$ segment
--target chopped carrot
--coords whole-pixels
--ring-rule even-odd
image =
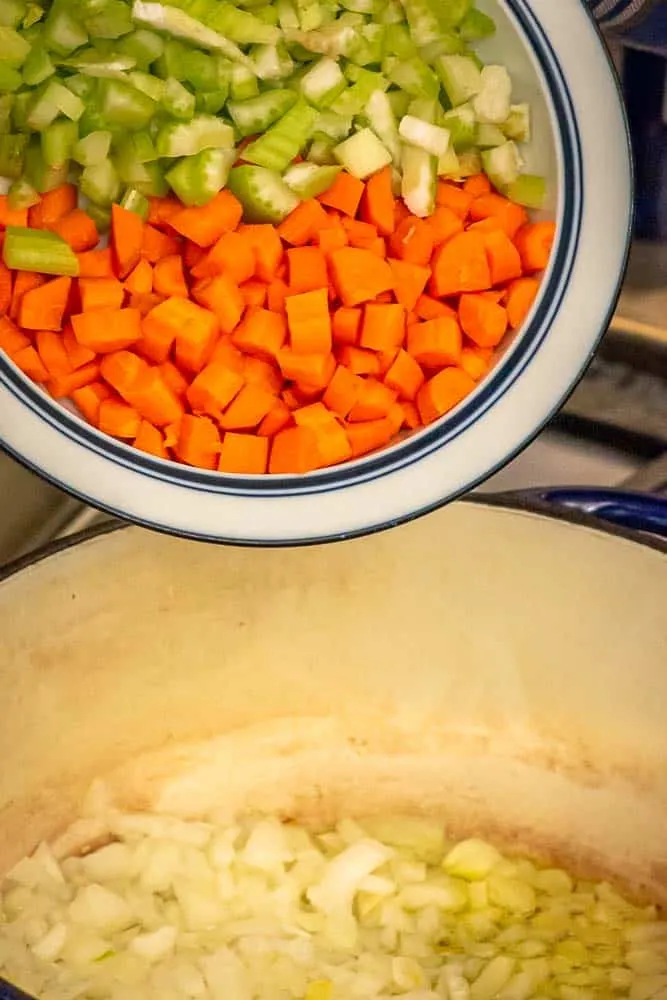
[[[125,398],[133,405],[142,418],[159,427],[165,427],[179,420],[185,411],[182,401],[173,392],[162,376],[159,368],[147,365],[130,388]]]
[[[388,414],[397,397],[397,392],[381,382],[370,377],[363,380],[358,398],[350,412],[347,419],[351,423],[384,418]]]
[[[122,308],[125,292],[122,284],[117,278],[85,278],[79,279],[78,286],[82,312],[86,312],[92,309],[101,308],[118,309]]]
[[[144,224],[141,248],[141,256],[151,264],[155,264],[162,258],[179,253],[180,249],[179,241],[175,237],[169,233],[164,232],[148,224]]]
[[[198,374],[186,391],[186,398],[193,411],[198,414],[204,414],[219,418],[223,410],[229,405],[244,386],[244,379],[242,375],[230,369],[222,361],[212,361]]]
[[[414,400],[425,379],[424,374],[420,366],[411,354],[401,348],[397,354],[396,358],[384,377],[384,382],[388,387],[396,392],[401,400],[410,401]]]
[[[153,270],[152,281],[154,291],[158,294],[168,297],[174,296],[188,298],[189,292],[184,273],[182,259],[179,253],[163,258],[156,263]]]
[[[105,353],[124,349],[136,343],[142,338],[141,316],[138,310],[130,308],[113,309],[103,308],[71,316],[71,320],[75,337],[80,344],[98,353]]]
[[[289,296],[285,300],[290,339],[290,347],[296,354],[328,354],[332,348],[332,339],[331,320],[328,307],[328,299],[326,287]]]
[[[221,330],[224,334],[231,334],[240,321],[245,308],[245,304],[239,288],[232,276],[222,274],[197,284],[193,288],[192,293],[195,300],[201,305],[213,312],[217,319]]]
[[[508,318],[506,309],[482,296],[473,294],[465,294],[460,297],[459,308],[459,319],[463,330],[469,338],[479,347],[496,347],[503,338],[507,330]]]
[[[192,271],[201,261],[207,255],[207,250],[188,240],[185,240],[183,250],[183,262],[188,271]]]
[[[470,209],[470,217],[475,222],[488,219],[494,219],[512,240],[518,231],[529,220],[526,211],[523,207],[496,193],[489,193],[473,199]]]
[[[100,403],[98,416],[99,428],[102,432],[123,439],[135,439],[139,431],[141,423],[141,418],[135,409],[128,404],[120,400],[110,398],[104,400]]]
[[[458,363],[462,348],[462,336],[461,329],[457,321],[448,317],[441,317],[433,320],[422,322],[408,329],[407,340],[407,351],[419,364],[427,368],[437,368]]]
[[[134,353],[126,350],[120,350],[103,357],[100,367],[100,373],[105,382],[109,385],[126,401],[134,405],[132,398],[134,390],[140,379],[149,368],[147,362]]]
[[[485,233],[483,237],[493,285],[503,284],[522,275],[522,264],[519,252],[507,234],[501,230],[494,230]]]
[[[473,199],[472,195],[459,186],[450,182],[444,181],[439,181],[436,196],[436,204],[447,207],[457,215],[464,221],[467,219]]]
[[[172,215],[169,220],[170,227],[199,246],[207,248],[213,246],[223,234],[234,231],[241,221],[243,213],[242,205],[228,189],[223,189],[204,207],[187,207]]]
[[[514,330],[519,329],[525,321],[531,309],[539,291],[539,281],[535,278],[527,277],[515,280],[509,285],[506,304],[509,326]]]
[[[105,249],[92,250],[77,254],[79,266],[79,278],[110,278],[115,277],[113,269],[112,255],[110,247]]]
[[[378,373],[380,378],[383,379],[394,363],[399,351],[401,349],[395,346],[387,350],[374,352],[377,354],[379,369]]]
[[[394,293],[397,300],[408,312],[414,309],[430,277],[431,272],[429,268],[418,265],[402,260],[388,258],[387,262],[392,270],[394,281]]]
[[[386,240],[379,236],[368,243],[367,249],[375,255],[383,259],[387,257],[387,249]]]
[[[421,266],[427,266],[434,251],[434,236],[432,228],[427,221],[413,216],[410,216],[399,223],[389,242],[391,252],[394,257],[407,262]]]
[[[25,293],[20,301],[19,314],[19,323],[22,328],[34,330],[62,330],[63,316],[68,300],[72,282],[70,277],[58,277]]]
[[[42,195],[38,204],[29,209],[29,224],[32,228],[45,229],[50,229],[61,219],[73,211],[77,206],[77,190],[73,184],[62,184]]]
[[[74,389],[71,394],[72,401],[73,401],[87,421],[93,425],[98,427],[99,419],[99,411],[102,400],[110,397],[111,393],[107,386],[100,382],[93,381],[78,389]]]
[[[320,230],[325,229],[329,226],[328,216],[318,201],[314,199],[309,199],[302,202],[278,225],[277,232],[281,239],[292,246],[304,246],[314,240]]]
[[[363,312],[361,308],[357,307],[349,307],[341,306],[333,313],[332,320],[332,337],[335,344],[357,344],[358,342]]]
[[[268,437],[241,433],[227,432],[224,436],[221,447],[218,465],[218,471],[228,473],[244,475],[262,475],[267,471],[270,443]]]
[[[240,284],[253,278],[255,273],[255,254],[251,245],[250,238],[238,232],[227,232],[220,237],[206,255],[192,270],[192,275],[197,278],[212,277],[221,274],[226,274]]]
[[[281,430],[273,438],[271,447],[268,471],[272,474],[282,475],[307,473],[321,467],[321,458],[317,444],[317,436],[313,428],[296,426]]]
[[[334,374],[323,396],[322,403],[341,418],[345,419],[359,398],[364,379],[354,374],[343,365],[338,365]]]
[[[263,282],[258,280],[250,279],[239,286],[239,290],[244,301],[246,308],[250,308],[259,309],[264,307],[267,297],[267,285]]]
[[[369,178],[365,186],[360,208],[362,219],[376,227],[377,232],[383,236],[388,236],[393,233],[395,226],[395,209],[396,201],[393,194],[392,185],[392,168],[387,166]]]
[[[440,371],[422,386],[417,395],[417,405],[422,422],[427,425],[435,421],[455,407],[475,388],[476,383],[465,371],[457,367],[448,367]]]
[[[9,317],[13,320],[17,320],[19,316],[21,301],[24,295],[28,292],[41,286],[46,280],[44,276],[33,272],[23,270],[15,272],[11,303],[9,309]]]
[[[434,246],[436,247],[450,239],[455,235],[463,231],[464,227],[463,221],[453,210],[446,206],[438,206],[427,221],[432,230]]]
[[[187,414],[180,420],[178,439],[175,444],[175,453],[178,459],[184,463],[192,466],[210,470],[215,470],[217,466],[221,445],[220,435],[215,425],[211,419],[205,416],[194,416]]]
[[[30,338],[20,331],[8,316],[0,316],[0,348],[10,356],[23,349],[31,345]]]
[[[385,418],[346,425],[346,431],[352,452],[352,457],[356,458],[389,444],[395,433],[395,427],[391,420]]]
[[[279,352],[277,360],[283,375],[287,379],[295,382],[301,387],[315,391],[323,391],[331,380],[335,371],[336,363],[332,354],[309,354],[297,353],[290,349],[284,349]]]
[[[219,328],[218,322],[214,314],[185,299],[178,297],[172,297],[159,304],[143,318],[141,345],[142,353],[155,362],[160,363],[166,361],[173,345],[176,344],[177,362],[189,371],[196,372],[202,368],[212,347]]]
[[[309,292],[318,289],[327,289],[329,284],[325,257],[318,247],[308,246],[291,248],[286,251],[288,270],[288,282],[291,293]]]
[[[78,343],[70,324],[67,324],[64,328],[62,336],[63,344],[67,354],[71,369],[77,369],[95,360],[97,354],[89,348],[85,347]]]
[[[436,251],[433,262],[433,270],[430,284],[431,294],[437,298],[461,293],[486,290],[491,287],[491,274],[483,235],[478,233],[464,232],[455,236]]]
[[[124,287],[130,294],[143,295],[150,294],[153,290],[153,269],[148,261],[142,258],[127,277],[124,283]]]
[[[163,429],[164,441],[165,447],[172,450],[176,445],[179,439],[181,424],[181,419]]]
[[[421,420],[418,409],[415,404],[409,401],[402,402],[403,412],[403,425],[411,430],[415,430],[421,426]]]
[[[260,423],[256,433],[262,437],[272,437],[291,423],[292,418],[291,411],[282,399],[275,399],[271,409]]]
[[[234,345],[231,335],[223,334],[217,342],[211,355],[210,362],[219,361],[232,370],[245,376],[245,371],[248,358]]]
[[[26,375],[33,381],[40,383],[48,382],[49,374],[42,362],[35,348],[30,345],[19,349],[11,354],[11,358],[15,365]]]
[[[165,459],[169,459],[169,453],[165,445],[163,432],[146,420],[142,420],[136,437],[133,443],[136,448],[144,453],[152,455],[159,458]]]
[[[62,336],[57,332],[45,329],[38,331],[35,337],[35,345],[41,361],[51,377],[59,375],[71,374],[73,368],[63,342]]]
[[[378,238],[378,232],[376,227],[369,223],[345,217],[342,218],[341,223],[347,235],[349,245],[358,248],[371,250],[376,246]],[[383,242],[384,251],[381,256],[386,255],[386,248]]]
[[[111,220],[111,246],[116,263],[119,277],[124,280],[138,263],[142,255],[144,236],[144,224],[141,218],[135,213],[128,210],[117,204],[113,204]]]
[[[220,425],[224,430],[253,430],[271,410],[276,398],[275,393],[265,386],[259,383],[246,383],[234,398],[219,419]]]
[[[376,256],[371,251],[350,247],[344,247],[333,252],[329,258],[333,283],[344,306],[355,306],[373,299],[382,292],[392,290],[394,286],[394,277],[387,261]]]
[[[472,347],[464,347],[459,362],[460,366],[474,381],[478,381],[485,376],[489,369],[490,361],[483,349]]]
[[[265,360],[259,357],[254,357],[250,355],[244,355],[241,373],[248,384],[260,384],[272,391],[275,396],[279,394],[284,384],[282,376],[274,361]]]
[[[138,309],[143,318],[146,315],[153,309],[164,301],[164,297],[152,292],[147,294],[134,294],[130,295],[128,303],[129,307]]]
[[[361,348],[379,351],[385,351],[398,348],[402,345],[405,337],[406,323],[406,311],[402,305],[394,304],[385,304],[369,303],[365,305],[359,344]]]
[[[474,198],[477,198],[492,192],[492,186],[486,174],[478,174],[467,178],[463,186],[463,191]]]
[[[99,234],[94,220],[83,210],[77,208],[57,221],[52,227],[53,231],[69,244],[74,251],[78,253],[94,250],[99,240]]]
[[[267,307],[272,311],[280,313],[285,312],[285,299],[289,293],[289,289],[287,285],[283,280],[276,278],[268,285],[267,292]]]
[[[334,415],[327,408],[323,403],[317,402],[295,410],[293,416],[297,427],[309,427],[315,432],[320,460],[322,466],[331,466],[347,460],[352,457],[352,449],[346,432]]]
[[[0,228],[4,228],[9,226],[24,227],[28,225],[28,209],[9,209],[8,195],[0,195]]]
[[[101,368],[97,362],[91,362],[67,374],[56,375],[49,379],[47,387],[52,396],[57,399],[71,397],[72,392],[98,380]]]
[[[0,316],[6,314],[10,307],[12,297],[13,283],[13,274],[0,259]]]
[[[380,375],[380,366],[379,359],[376,353],[353,345],[343,345],[337,350],[338,361],[356,375]]]
[[[457,318],[457,313],[452,307],[441,301],[425,294],[420,296],[416,304],[415,311],[419,319],[426,320],[431,320],[443,317]]]
[[[256,357],[273,360],[283,346],[287,337],[287,323],[281,314],[261,308],[247,313],[232,335],[232,340],[235,346],[241,350]]]
[[[184,397],[188,388],[189,382],[175,365],[170,361],[166,361],[158,366],[163,379],[175,395],[180,398]]]
[[[149,204],[148,223],[159,228],[166,228],[170,226],[172,218],[182,210],[183,206],[176,198],[168,197],[149,197]]]
[[[239,227],[239,233],[246,237],[254,253],[255,261],[255,273],[258,279],[265,283],[271,282],[274,278],[283,256],[283,246],[276,227],[269,224],[245,224]]]
[[[543,221],[535,223],[530,223],[522,227],[517,233],[514,241],[521,258],[524,271],[528,273],[532,273],[544,270],[548,264],[556,233],[556,224],[551,221]]]
[[[321,204],[337,210],[349,217],[355,217],[362,197],[364,193],[364,183],[360,180],[345,172],[340,172],[336,177],[331,187],[317,198]]]
[[[317,234],[318,243],[321,251],[326,256],[335,250],[345,246],[349,243],[348,236],[346,231],[340,222],[334,222],[327,227],[319,230]]]

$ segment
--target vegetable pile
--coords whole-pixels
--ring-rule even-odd
[[[430,424],[460,402],[486,373],[507,330],[519,328],[538,290],[537,274],[546,266],[555,229],[551,222],[530,223],[524,209],[493,191],[484,174],[458,185],[440,180],[435,211],[427,220],[414,216],[392,192],[390,167],[383,167],[365,183],[346,172],[337,172],[332,185],[317,198],[304,199],[280,224],[242,222],[243,204],[236,196],[255,167],[240,165],[228,188],[203,207],[187,207],[173,199],[151,199],[147,223],[131,210],[113,204],[110,248],[95,249],[98,237],[93,219],[76,205],[76,189],[65,184],[44,195],[28,214],[4,208],[5,233],[0,324],[0,345],[20,368],[58,399],[69,398],[92,424],[148,453],[206,469],[238,474],[303,473],[361,456],[394,440],[403,430]],[[46,281],[49,270],[61,275]]]
[[[43,1000],[129,1000],[285,1000],[343,1000],[398,997],[411,1000],[658,1000],[667,998],[667,926],[654,906],[633,906],[609,884],[577,880],[561,869],[538,867],[526,859],[506,859],[491,845],[478,839],[446,844],[440,825],[413,817],[341,821],[334,830],[317,834],[267,817],[241,823],[233,828],[148,814],[113,814],[110,818],[111,843],[83,857],[69,857],[59,862],[46,844],[15,866],[5,879],[1,896],[0,969],[2,975]]]

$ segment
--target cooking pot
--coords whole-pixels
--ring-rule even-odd
[[[663,501],[631,496],[559,493],[557,511],[549,494],[464,501],[388,533],[328,546],[283,550],[221,549],[128,528],[98,530],[15,567],[0,584],[0,627],[4,689],[0,749],[0,871],[48,837],[62,855],[103,835],[94,816],[64,830],[81,809],[92,779],[104,778],[108,795],[121,807],[196,817],[214,810],[221,820],[248,809],[323,823],[342,815],[418,812],[441,817],[453,837],[478,832],[507,849],[561,862],[595,877],[612,877],[663,905],[667,904],[667,543],[609,525],[569,508],[576,504],[618,520],[667,532],[667,507]]]

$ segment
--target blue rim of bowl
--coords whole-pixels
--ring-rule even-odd
[[[359,485],[411,466],[457,438],[485,414],[523,373],[549,334],[567,288],[578,248],[584,201],[582,152],[577,121],[567,85],[556,54],[526,0],[506,0],[507,5],[529,42],[545,81],[553,115],[557,124],[556,139],[560,149],[562,197],[556,249],[528,329],[520,336],[496,371],[450,416],[398,444],[367,459],[299,477],[232,477],[160,461],[102,434],[79,419],[32,384],[0,354],[0,383],[40,418],[69,439],[125,468],[176,487],[193,488],[200,492],[251,498],[317,495]],[[109,509],[103,502],[84,497],[87,502]],[[54,480],[65,490],[73,492],[67,484]],[[123,511],[110,510],[122,517]],[[156,521],[153,527],[165,529]],[[573,384],[580,373],[573,373]]]

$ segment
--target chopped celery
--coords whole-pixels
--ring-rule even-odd
[[[27,6],[25,15],[21,26],[26,30],[36,25],[41,21],[45,14],[45,11],[43,7],[36,3],[30,2]]]
[[[118,174],[112,162],[108,159],[98,164],[84,167],[80,180],[80,191],[95,204],[103,207],[109,206],[119,198],[121,186]]]
[[[109,206],[103,206],[97,205],[91,202],[86,207],[87,214],[93,219],[99,233],[105,233],[110,229],[111,221],[111,210]]]
[[[258,81],[255,72],[244,66],[239,65],[235,65],[231,72],[230,87],[231,95],[234,100],[241,101],[249,99],[258,95],[259,91]]]
[[[447,29],[458,28],[462,23],[469,12],[473,7],[473,0],[439,0],[437,7],[439,20],[442,28]]]
[[[264,131],[290,110],[297,100],[297,95],[292,91],[285,88],[266,92],[248,100],[239,102],[231,101],[227,103],[227,110],[233,121],[239,134],[243,137],[258,134]]]
[[[424,98],[415,98],[410,101],[406,114],[419,119],[422,121],[437,125],[441,124],[442,111],[440,103],[435,100]]]
[[[39,139],[35,136],[27,147],[25,153],[23,177],[41,194],[46,193],[66,181],[69,164],[63,164],[51,168],[45,161]]]
[[[68,163],[72,157],[74,147],[78,139],[78,126],[76,122],[65,120],[58,120],[42,131],[40,136],[42,153],[45,162],[48,167],[60,167]]]
[[[171,123],[161,127],[156,139],[156,148],[159,156],[172,158],[195,155],[206,149],[212,148],[231,149],[234,144],[234,132],[231,126],[219,119],[212,116],[197,116],[187,123]]]
[[[8,193],[8,205],[11,210],[22,210],[27,209],[39,203],[40,199],[39,193],[24,179],[18,179],[13,182]]]
[[[22,36],[18,31],[11,27],[0,25],[0,57],[4,63],[7,63],[16,68],[21,67],[25,61],[30,52],[31,46]]]
[[[437,186],[437,159],[424,150],[413,146],[406,145],[403,150],[402,161],[402,176],[401,193],[407,207],[413,215],[424,218],[432,214],[435,208],[435,201]]]
[[[231,169],[228,180],[228,187],[243,205],[245,222],[254,223],[269,223],[278,224],[298,206],[299,199],[283,180],[278,172],[262,167],[242,165]]]
[[[341,94],[331,106],[335,113],[345,116],[352,116],[357,115],[364,111],[372,94],[377,90],[386,91],[390,83],[382,74],[362,69],[355,83]]]
[[[41,273],[75,277],[79,272],[79,263],[76,255],[69,245],[58,235],[49,231],[18,227],[8,226],[6,230],[3,251],[3,261],[9,269],[33,271]]]
[[[474,42],[494,35],[496,30],[496,25],[492,18],[483,12],[473,7],[467,13],[459,25],[459,32],[462,39],[467,42]]]
[[[387,148],[370,128],[365,128],[356,133],[335,147],[334,154],[339,163],[352,175],[363,180],[375,173],[392,162],[392,156]]]
[[[397,120],[393,110],[390,95],[380,90],[376,90],[371,95],[366,106],[366,117],[371,128],[388,150],[392,158],[393,164],[400,165],[401,149]]]
[[[462,105],[444,113],[442,120],[443,126],[447,128],[450,132],[452,146],[457,153],[474,145],[476,138],[477,126],[473,108],[469,105]]]
[[[439,19],[437,9],[437,0],[401,0],[404,9],[411,36],[417,46],[421,47],[437,40],[443,29]],[[447,0],[441,0],[444,4]]]
[[[482,74],[474,60],[468,56],[454,55],[440,55],[435,61],[435,67],[451,105],[455,107],[466,103],[476,96],[482,89]]]
[[[228,89],[232,74],[232,64],[223,57],[217,54],[210,54],[192,49],[187,49],[182,56],[180,61],[179,72],[166,74],[167,76],[174,75],[178,78],[187,81],[193,88],[196,94],[201,91],[216,91],[223,88]],[[237,67],[248,73],[254,81],[254,75],[242,67]]]
[[[231,3],[226,2],[210,4],[209,13],[206,19],[206,25],[226,38],[239,45],[260,44],[274,44],[279,41],[281,34],[278,28],[264,22],[250,12],[239,9]]]
[[[189,120],[194,116],[195,110],[195,95],[177,80],[173,78],[169,78],[164,83],[164,89],[162,97],[162,104],[164,108],[172,117],[183,120]]]
[[[506,137],[501,129],[494,125],[481,123],[477,125],[475,143],[480,149],[489,149],[501,145],[506,141]]]
[[[399,0],[387,0],[379,5],[375,12],[377,21],[385,25],[390,25],[400,23],[404,20],[404,14]]]
[[[512,82],[508,72],[504,66],[493,65],[486,66],[481,70],[480,77],[481,85],[478,92],[473,99],[473,107],[479,122],[486,124],[495,124],[500,125],[506,121],[510,114],[511,106]]]
[[[352,117],[338,115],[334,112],[330,111],[324,111],[319,114],[316,124],[316,132],[321,133],[337,141],[341,141],[349,135],[352,130]]]
[[[192,206],[202,206],[208,203],[225,185],[236,156],[234,149],[207,149],[193,156],[185,157],[169,170],[166,179],[173,191],[184,204]]]
[[[75,69],[80,73],[86,76],[97,77],[121,77],[126,72],[133,69],[136,64],[134,57],[123,55],[104,56],[93,48],[84,50],[65,62],[66,67]]]
[[[403,60],[412,58],[418,55],[417,48],[406,25],[402,23],[395,23],[387,26],[385,30],[385,54],[393,56]]]
[[[11,115],[14,98],[12,94],[0,95],[0,133],[5,134],[11,130]]]
[[[198,114],[211,115],[216,115],[221,111],[227,102],[228,94],[228,88],[209,92],[198,93],[196,96],[196,110]]]
[[[504,194],[514,202],[530,209],[538,210],[544,207],[546,196],[546,181],[544,177],[530,174],[521,174],[518,178],[507,186],[504,190]]]
[[[494,186],[500,189],[506,188],[514,183],[518,178],[523,165],[522,159],[517,146],[513,141],[507,141],[502,145],[486,151],[482,151],[481,156],[484,169]]]
[[[307,156],[308,161],[320,165],[336,165],[337,161],[333,151],[339,141],[321,133],[316,133],[309,148]]]
[[[507,138],[522,143],[530,142],[531,132],[531,121],[530,106],[526,103],[511,105],[509,117],[499,126]]]
[[[119,126],[130,129],[141,129],[147,126],[155,113],[157,107],[156,102],[141,91],[122,80],[112,79],[99,79],[98,84],[98,106],[101,117],[111,126]]]
[[[395,118],[399,119],[407,113],[411,102],[411,96],[407,92],[397,89],[387,91],[387,96],[393,113]]]
[[[12,109],[12,127],[18,131],[29,131],[29,127],[27,121],[31,106],[33,97],[33,93],[28,90],[23,90],[19,93],[13,95]],[[6,94],[2,96],[12,96]]]
[[[406,115],[399,124],[399,135],[406,143],[424,150],[437,158],[441,158],[447,153],[450,143],[450,134],[447,129],[442,128],[427,121],[422,120],[412,115]]]
[[[157,103],[161,102],[165,93],[165,81],[139,70],[134,70],[127,75],[127,82]]]
[[[80,139],[76,143],[72,151],[72,158],[82,166],[93,166],[102,162],[108,157],[111,143],[112,135],[110,131],[101,131],[92,132]]]
[[[81,23],[77,20],[71,10],[68,0],[55,0],[44,23],[43,36],[43,42],[52,51],[64,56],[68,55],[88,42],[88,35]]]
[[[80,73],[64,78],[63,82],[69,90],[70,90],[85,102],[91,98],[95,87],[93,78]]]
[[[463,178],[476,175],[482,172],[483,166],[481,155],[477,149],[469,149],[464,151],[458,156],[459,162],[458,177]]]
[[[284,31],[294,31],[300,29],[299,21],[295,7],[291,0],[277,0],[275,5],[278,15],[278,21],[280,28]]]
[[[0,137],[0,176],[10,178],[17,179],[21,177],[24,161],[24,155],[27,143],[27,136],[14,134],[2,134]]]
[[[252,67],[257,77],[262,81],[283,80],[291,76],[294,69],[294,63],[286,47],[282,44],[265,44],[254,46],[251,55]]]
[[[23,0],[3,0],[0,4],[0,24],[7,27],[16,28],[20,26],[26,14],[27,6]]]
[[[406,60],[395,62],[389,70],[388,75],[391,82],[412,96],[420,97],[437,98],[440,89],[440,85],[437,77],[433,70],[420,58],[416,56]]]
[[[280,119],[244,150],[244,159],[250,163],[277,171],[283,171],[301,151],[313,133],[318,114],[316,110],[302,100],[298,100],[296,104]]]
[[[438,159],[437,168],[438,176],[457,177],[460,171],[460,160],[455,150],[451,147]]]
[[[89,37],[95,39],[105,39],[114,40],[132,32],[134,27],[130,7],[122,0],[107,0],[103,8],[97,13],[85,19],[84,23]]]
[[[145,70],[162,55],[164,48],[164,41],[160,36],[144,28],[138,28],[130,34],[126,35],[119,40],[117,47],[118,51],[135,59],[136,65]]]
[[[175,38],[179,38],[206,49],[219,52],[235,62],[251,67],[250,62],[238,46],[219,33],[210,29],[181,10],[148,0],[134,0],[132,15],[135,21],[143,26],[151,28]]]
[[[0,93],[14,93],[20,89],[23,83],[23,79],[20,71],[5,63],[0,61]]]
[[[331,185],[340,171],[341,167],[333,165],[319,165],[312,162],[303,162],[291,166],[283,175],[283,179],[290,189],[303,200],[313,198],[327,190]]]
[[[52,124],[61,113],[73,121],[78,121],[86,108],[80,98],[56,80],[52,80],[46,84],[44,88],[37,92],[28,115],[27,123],[29,128],[34,131],[41,131]]]
[[[431,63],[437,58],[442,55],[460,54],[465,52],[465,46],[459,34],[455,32],[442,32],[437,40],[420,49],[420,55],[426,62]]]
[[[264,23],[278,28],[278,14],[275,7],[267,5],[263,7],[258,8],[256,12],[256,17]]]
[[[312,104],[321,109],[329,107],[346,88],[346,80],[338,62],[327,57],[323,57],[301,78],[301,90],[304,97]]]

